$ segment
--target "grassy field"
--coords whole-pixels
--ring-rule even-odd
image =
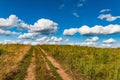
[[[55,68],[51,63],[42,52],[39,47],[38,45],[35,49],[35,57],[36,61],[35,59],[36,67],[36,80],[62,80],[58,73],[57,73]],[[47,64],[48,65],[50,69],[47,68]]]
[[[41,47],[48,52],[48,54],[56,59],[71,76],[73,76],[74,80],[120,80],[120,49],[106,48],[107,49],[103,48],[99,48],[87,47],[74,46],[64,45],[63,46],[57,45],[42,45]]]
[[[36,46],[24,45],[17,44],[15,45],[11,44],[9,45],[0,45],[0,80],[25,80],[25,78],[29,73],[28,74],[28,69],[31,63],[36,67],[34,68],[32,68],[34,72],[35,79],[33,80],[63,80],[59,74],[58,75],[57,70],[49,60],[46,55],[42,52],[40,48],[42,48],[47,54],[55,59],[70,76],[72,76],[73,80],[120,80],[120,49],[118,48],[101,48],[87,47],[79,46],[61,45],[40,45]],[[32,58],[34,58],[34,61],[31,62]]]
[[[30,51],[31,46],[27,45],[0,45],[0,55],[1,53],[0,58],[0,80],[17,80],[13,78],[16,77],[16,76],[19,72],[19,70],[21,66],[22,63],[28,54],[29,49]],[[18,80],[20,80],[19,78]]]
[[[26,80],[26,76],[29,74],[28,71],[27,71],[31,63],[31,59],[34,57],[35,61],[34,59],[33,65],[35,66],[34,73],[33,73],[35,77],[35,79],[33,80],[62,80],[62,79],[56,71],[55,67],[51,64],[51,63],[41,51],[39,48],[39,47],[32,46],[28,45],[22,45],[16,44],[18,45],[14,45],[10,44],[12,45],[0,45],[0,80]],[[50,69],[47,68],[47,64],[48,65]],[[32,74],[30,77],[33,76]],[[28,79],[30,79],[29,77]]]

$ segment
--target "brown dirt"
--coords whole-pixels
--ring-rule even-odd
[[[61,77],[63,80],[73,80],[71,76],[66,73],[64,69],[62,69],[61,65],[52,57],[48,55],[47,54],[42,48],[40,48],[42,52],[46,55],[47,59],[51,62],[56,69],[58,73]]]
[[[43,60],[44,60],[46,67],[46,68],[49,72],[50,68],[45,59],[41,54]]]
[[[31,58],[31,63],[27,70],[27,75],[24,80],[35,80],[35,63],[34,65],[35,59],[35,55],[33,50],[32,60]]]

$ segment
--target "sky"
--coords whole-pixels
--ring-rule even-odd
[[[61,44],[80,45],[85,46],[106,47],[120,47],[120,7],[120,0],[0,0],[0,43],[3,44],[10,44],[10,43],[14,44],[18,43],[23,44],[30,44],[34,45],[39,44]]]

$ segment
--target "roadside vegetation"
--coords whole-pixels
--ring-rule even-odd
[[[30,77],[26,75],[30,74],[29,73],[29,71],[28,71],[31,65],[34,65],[34,68],[31,68],[34,73],[35,80],[62,80],[61,76],[57,73],[57,68],[53,66],[53,65],[49,60],[47,56],[49,55],[50,56],[55,59],[70,76],[72,76],[73,80],[120,80],[120,48],[99,48],[80,46],[61,45],[43,45],[35,46],[15,44],[11,44],[7,45],[0,45],[0,80],[25,80],[26,76],[30,79]],[[46,53],[46,54],[42,51],[43,49]]]
[[[36,63],[36,80],[62,80],[62,79],[58,73],[57,73],[56,69],[46,57],[45,53],[44,55],[43,53],[38,46],[35,50],[35,55],[36,61],[35,59]]]
[[[0,80],[26,80],[31,79],[31,76],[35,76],[34,80],[62,80],[62,79],[57,72],[56,69],[46,57],[42,52],[39,47],[33,46],[33,47],[29,45],[24,45],[14,44],[11,44],[7,45],[0,45]],[[33,75],[29,76],[28,77],[29,73],[28,69],[29,69],[31,65],[35,66],[35,68],[30,68],[35,70],[31,70],[34,71]],[[33,61],[31,60],[34,59]]]
[[[20,75],[20,73],[24,73],[25,72],[20,72],[19,67],[21,67],[21,64],[25,61],[23,61],[28,53],[29,49],[30,51],[31,46],[27,45],[16,45],[10,44],[12,45],[0,45],[0,55],[1,53],[0,58],[0,80],[16,80],[16,79],[13,78],[19,73]],[[21,80],[22,79],[17,79],[17,80]]]
[[[75,79],[73,80],[120,80],[120,50],[118,47],[117,49],[111,48],[102,48],[86,47],[78,46],[62,45],[43,45],[39,46],[41,47],[46,51],[47,51],[48,54],[56,59],[63,67],[66,71],[68,73]]]

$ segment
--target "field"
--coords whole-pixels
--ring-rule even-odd
[[[120,49],[118,48],[99,48],[80,46],[60,45],[42,45],[32,46],[30,45],[11,44],[7,45],[0,45],[0,80],[120,80]]]
[[[107,49],[88,47],[72,46],[66,45],[62,46],[56,45],[47,46],[49,45],[45,45],[41,46],[41,47],[48,52],[50,56],[54,57],[63,67],[67,72],[69,74],[73,77],[74,80],[120,80],[120,49],[116,49],[108,48]]]

